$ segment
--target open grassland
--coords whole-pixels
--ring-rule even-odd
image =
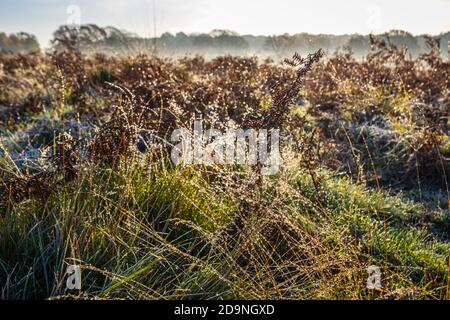
[[[304,59],[296,55],[283,65],[255,58],[221,57],[206,62],[202,57],[169,60],[143,55],[123,57],[98,55],[84,56],[72,46],[50,55],[0,53],[0,299],[76,298],[101,299],[449,299],[450,214],[449,209],[450,149],[449,126],[450,104],[450,62],[443,59],[431,42],[429,53],[412,60],[403,49],[372,38],[373,51],[361,62],[346,51],[323,57],[321,51]],[[175,166],[170,160],[170,134],[177,128],[191,128],[193,120],[201,118],[205,127],[228,128],[280,129],[283,138],[280,147],[283,163],[276,175],[262,176],[258,166],[230,165],[199,165]],[[79,264],[83,271],[82,290],[66,290],[66,267]],[[382,271],[382,289],[367,289],[367,266],[379,266]]]

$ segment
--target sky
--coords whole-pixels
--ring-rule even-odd
[[[182,31],[186,33],[208,32],[214,29],[229,29],[244,34],[264,35],[307,32],[316,34],[323,33],[329,34],[378,33],[394,29],[400,29],[416,34],[437,34],[450,31],[450,0],[264,0],[0,0],[0,31],[8,33],[23,31],[35,34],[43,46],[47,46],[53,32],[62,24],[94,23],[103,26],[113,26],[148,37],[165,32],[176,33]]]

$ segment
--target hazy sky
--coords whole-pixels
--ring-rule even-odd
[[[428,33],[435,34],[450,31],[450,0],[289,0],[0,0],[0,30],[8,33],[22,31],[36,34],[42,44],[47,45],[52,33],[60,24],[73,23],[95,23],[101,26],[111,25],[134,32],[143,36],[152,36],[154,32],[153,16],[156,16],[156,30],[158,34],[167,31],[174,33],[181,31],[188,33],[197,32],[208,32],[213,29],[229,29],[244,34],[273,34],[306,32],[313,33],[330,33],[334,34],[382,32],[392,29],[401,29],[417,34]]]

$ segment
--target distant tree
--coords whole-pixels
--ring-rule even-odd
[[[53,49],[57,51],[72,50],[74,49],[79,50],[88,48],[88,47],[101,41],[105,41],[107,37],[107,33],[105,29],[101,28],[94,24],[89,24],[80,26],[79,27],[75,26],[64,25],[60,27],[54,32],[52,41],[51,42]]]
[[[0,33],[0,50],[3,51],[19,52],[22,53],[36,52],[40,50],[39,44],[35,36],[24,32],[19,32],[21,33],[12,34],[8,36],[4,33]]]
[[[35,35],[33,35],[26,33],[23,32],[19,34],[25,47],[24,49],[27,51],[35,52],[40,51],[40,48],[39,43]]]
[[[393,30],[381,35],[381,38],[394,45],[398,47],[402,46],[408,48],[409,53],[413,55],[417,55],[420,51],[420,47],[417,38],[412,35],[412,34],[402,30]]]
[[[290,56],[291,51],[295,51],[294,44],[295,46],[295,37],[291,36],[288,34],[283,34],[285,35],[275,36],[271,36],[266,39],[265,46],[266,49],[275,53],[280,59],[287,56]]]
[[[104,29],[106,33],[105,39],[103,39],[103,41],[106,45],[114,47],[122,45],[125,45],[127,42],[129,37],[125,33],[118,29],[113,27],[108,27]]]
[[[166,32],[161,35],[161,40],[171,40],[175,38],[170,32]]]
[[[202,49],[214,47],[214,38],[207,34],[199,34],[201,35],[192,36],[192,42],[194,46]]]
[[[182,41],[188,41],[189,37],[190,36],[187,36],[184,32],[180,32],[176,34],[175,37],[177,40],[177,42]]]
[[[370,49],[370,41],[368,37],[360,35],[356,35],[351,38],[348,42],[347,47],[348,47],[358,56],[362,56],[366,54],[367,54]]]
[[[232,35],[226,34],[222,34],[214,38],[215,42],[217,48],[221,50],[233,50],[240,51],[248,49],[249,45],[245,39],[239,36]]]
[[[161,47],[165,48],[165,49],[169,48],[170,49],[176,47],[176,37],[170,33],[168,32],[166,32],[161,35],[159,43]]]
[[[441,51],[448,57],[450,57],[450,32],[448,32],[440,35],[441,41],[440,48],[441,46]]]
[[[192,48],[193,44],[192,38],[182,32],[180,32],[175,34],[175,36],[173,40],[173,45],[171,49],[174,51],[183,52],[187,52]]]
[[[7,47],[9,38],[8,37],[5,33],[1,32],[0,33],[0,51],[5,51]]]

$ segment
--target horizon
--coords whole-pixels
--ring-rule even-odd
[[[316,35],[352,35],[357,34],[366,35],[372,33],[379,34],[394,30],[401,30],[415,35],[439,35],[450,31],[450,0],[411,1],[399,0],[394,3],[384,0],[349,0],[343,5],[331,0],[317,0],[313,3],[303,1],[283,0],[273,4],[267,0],[241,2],[237,0],[218,0],[213,3],[205,0],[189,0],[185,1],[173,0],[149,0],[111,1],[99,0],[91,4],[86,0],[59,1],[53,0],[5,0],[0,3],[0,12],[7,13],[0,21],[0,32],[10,33],[25,32],[35,35],[43,48],[47,47],[54,31],[60,26],[66,24],[95,24],[103,27],[110,26],[133,33],[143,38],[153,38],[167,32],[174,34],[178,32],[189,34],[209,33],[213,30],[229,30],[244,35],[262,36],[306,33]]]

